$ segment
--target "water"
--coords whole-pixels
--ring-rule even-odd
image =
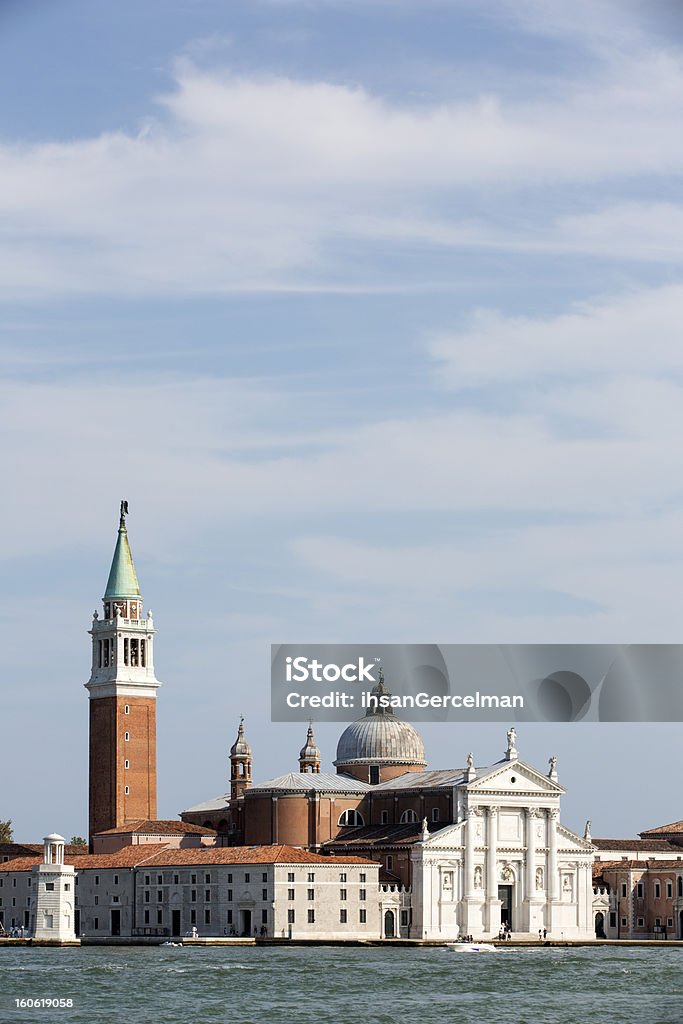
[[[322,1024],[328,1020],[343,1024],[581,1024],[597,1020],[631,1024],[683,1024],[683,948],[569,948],[506,949],[494,954],[457,954],[442,948],[350,948],[328,947],[227,948],[92,947],[79,949],[0,948],[0,1018],[3,1022],[82,1022],[88,1024],[135,1024],[152,1021],[215,1022],[234,1024]],[[74,1009],[14,1009],[14,998],[71,997]]]

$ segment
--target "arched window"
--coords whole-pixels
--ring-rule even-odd
[[[400,823],[416,823],[418,819],[416,812],[412,809],[406,809],[402,814],[400,819]]]
[[[679,876],[677,883],[677,889],[678,897],[683,897],[683,876]]]
[[[338,822],[339,826],[350,826],[359,827],[365,824],[362,815],[356,809],[348,809],[341,814]]]

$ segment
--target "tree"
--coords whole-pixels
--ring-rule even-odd
[[[6,821],[0,820],[0,842],[7,843],[11,843],[13,840],[13,835],[12,824],[11,819]]]
[[[79,836],[71,836],[71,845],[82,847],[87,847],[87,842],[83,837]]]

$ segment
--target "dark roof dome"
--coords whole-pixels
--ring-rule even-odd
[[[426,766],[424,742],[413,726],[397,717],[391,709],[378,706],[369,708],[364,718],[350,724],[343,732],[338,742],[335,766],[370,763],[379,764],[384,763]],[[378,697],[391,695],[384,682],[383,674],[380,670],[380,682],[372,689],[372,695]]]

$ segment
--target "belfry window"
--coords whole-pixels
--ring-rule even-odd
[[[129,662],[129,639],[124,637],[124,665],[128,666]]]
[[[140,642],[140,667],[146,667],[146,642],[143,638]]]
[[[139,643],[137,639],[130,639],[130,663],[131,667],[137,667],[139,663]]]

